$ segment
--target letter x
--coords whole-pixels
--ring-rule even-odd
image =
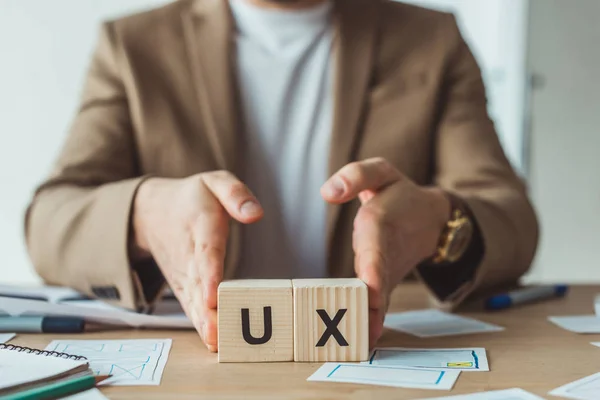
[[[347,311],[347,309],[342,309],[338,310],[338,311],[333,319],[330,319],[326,311],[322,309],[315,310],[323,321],[325,323],[326,329],[325,331],[316,345],[316,347],[324,347],[328,340],[332,335],[340,346],[349,346],[348,342],[345,339],[337,327]]]

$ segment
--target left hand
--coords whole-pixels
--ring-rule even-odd
[[[423,187],[414,183],[383,158],[373,158],[348,164],[332,176],[321,188],[322,197],[330,203],[341,204],[359,198],[361,206],[354,220],[353,247],[355,258],[355,271],[358,277],[367,284],[369,295],[370,347],[374,346],[383,332],[383,320],[389,304],[389,297],[394,287],[422,261],[434,254],[442,230],[450,216],[451,208],[449,199],[441,189],[433,187]]]

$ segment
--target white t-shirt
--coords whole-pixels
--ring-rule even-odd
[[[332,53],[333,31],[331,24],[332,2],[326,1],[308,9],[286,10],[259,7],[245,0],[229,0],[236,27],[237,78],[240,92],[243,134],[240,153],[243,158],[240,177],[251,189],[265,210],[264,218],[258,223],[242,227],[242,249],[238,274],[239,278],[284,278],[327,277],[326,254],[326,204],[320,194],[320,187],[326,182],[333,117],[333,85]]]

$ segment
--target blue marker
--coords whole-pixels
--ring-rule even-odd
[[[565,285],[557,285],[555,286],[539,286],[521,289],[488,298],[485,304],[485,308],[491,310],[502,310],[517,305],[536,301],[556,297],[563,297],[567,292],[569,288]]]
[[[0,332],[31,333],[83,333],[85,326],[85,321],[81,318],[72,317],[36,316],[0,316]]]

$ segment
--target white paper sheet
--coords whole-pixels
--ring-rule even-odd
[[[384,326],[390,329],[401,331],[421,338],[447,336],[478,333],[485,332],[495,332],[505,330],[502,327],[473,319],[443,312],[435,309],[422,310],[398,313],[387,314],[384,322]]]
[[[598,400],[600,397],[600,372],[587,377],[570,383],[553,390],[549,394],[554,396],[563,397],[571,399],[584,400]]]
[[[13,339],[16,335],[15,333],[6,333],[4,334],[0,334],[0,343],[5,343]]]
[[[424,400],[544,400],[544,399],[518,388],[511,389],[485,392],[462,395],[423,399]]]
[[[24,286],[0,285],[0,296],[13,296],[28,299],[34,299],[45,300],[49,302],[56,303],[63,300],[83,298],[85,297],[78,292],[70,288],[54,286]]]
[[[428,369],[420,369],[401,367],[358,364],[340,363],[326,363],[307,379],[308,381],[339,382],[374,385],[410,388],[445,390],[451,390],[461,371],[448,371]]]
[[[430,349],[408,348],[375,348],[371,354],[369,360],[365,363],[371,365],[377,365],[400,366],[415,368],[428,368],[448,370],[475,371],[489,371],[489,367],[485,348]]]
[[[84,356],[88,359],[90,367],[96,375],[112,375],[112,377],[104,381],[100,385],[126,386],[141,385],[159,385],[169,355],[172,339],[141,339],[139,340],[54,340],[45,349],[49,350]]]
[[[102,394],[99,390],[94,388],[95,389],[90,389],[86,391],[82,392],[69,396],[61,398],[63,400],[108,400],[108,398]]]
[[[0,313],[4,313],[15,316],[24,315],[49,315],[83,317],[86,321],[119,326],[162,328],[180,328],[193,329],[193,325],[189,319],[183,315],[150,315],[137,313],[112,306],[97,300],[89,300],[81,302],[52,303],[44,301],[19,299],[3,297],[0,300]],[[85,302],[85,306],[81,305]]]
[[[596,317],[595,315],[582,315],[580,316],[554,316],[548,317],[549,321],[564,329],[572,332],[585,334],[600,333],[600,317]]]

